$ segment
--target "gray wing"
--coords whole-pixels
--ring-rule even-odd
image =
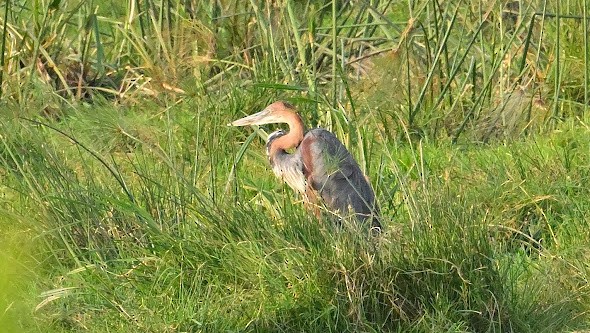
[[[351,208],[359,220],[365,220],[370,217],[374,226],[380,226],[378,219],[378,211],[373,190],[359,166],[343,144],[329,131],[319,128],[308,131],[299,147],[303,162],[303,170],[309,185],[318,192],[328,208],[346,216]]]

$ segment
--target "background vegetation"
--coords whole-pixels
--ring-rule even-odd
[[[0,111],[0,327],[6,332],[198,332],[202,331],[409,332],[567,332],[590,330],[589,248],[590,168],[588,8],[587,0],[532,1],[407,1],[373,0],[349,1],[230,0],[204,1],[12,0],[1,3]],[[377,239],[368,239],[366,229],[339,229],[308,216],[292,191],[273,178],[264,155],[264,130],[227,128],[228,121],[259,110],[278,98],[296,104],[307,124],[331,129],[347,145],[371,179],[382,207],[385,233]]]

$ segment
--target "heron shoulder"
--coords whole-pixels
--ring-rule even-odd
[[[343,150],[347,152],[346,148],[344,146],[341,141],[337,138],[335,134],[325,129],[321,128],[316,128],[309,130],[305,135],[301,144],[312,145],[323,151],[328,150],[332,154],[337,153],[341,153]]]
[[[342,177],[350,177],[354,174],[361,173],[359,166],[350,153],[334,134],[322,128],[316,128],[307,132],[300,146],[304,167],[304,171],[308,174],[313,174],[317,176],[323,175],[325,177],[337,178]]]

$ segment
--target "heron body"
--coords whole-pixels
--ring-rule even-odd
[[[271,133],[268,138],[266,148],[271,166],[276,176],[284,181],[293,189],[302,195],[310,206],[315,206],[317,211],[318,197],[322,199],[326,207],[335,214],[342,217],[352,214],[360,221],[370,221],[372,227],[380,228],[379,211],[373,190],[359,166],[347,149],[336,137],[333,133],[321,128],[316,128],[306,132],[302,120],[291,105],[285,102],[279,101],[270,105],[260,112],[232,122],[231,126],[258,125],[273,123],[287,123],[289,127],[289,133],[282,130]],[[294,148],[293,153],[288,152]]]

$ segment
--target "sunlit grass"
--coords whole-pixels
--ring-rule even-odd
[[[582,33],[585,1],[569,0],[557,5],[547,2],[410,2],[373,1],[348,3],[284,1],[280,6],[258,1],[130,1],[125,5],[100,2],[8,2],[3,5],[3,65],[0,129],[0,324],[12,331],[159,332],[241,331],[370,332],[550,332],[589,329],[588,230],[590,147],[587,108],[588,47]],[[227,122],[261,109],[276,98],[294,102],[308,125],[328,127],[347,145],[373,184],[383,213],[384,234],[374,239],[363,228],[337,227],[308,215],[294,192],[276,180],[269,169],[263,139],[254,131],[226,127]]]
[[[553,330],[580,327],[587,309],[587,289],[581,282],[588,276],[583,253],[574,249],[586,246],[587,171],[582,167],[590,161],[585,131],[571,122],[549,137],[497,147],[454,148],[445,144],[383,145],[379,170],[373,173],[383,211],[386,231],[380,240],[368,242],[362,231],[342,230],[308,217],[291,190],[276,183],[267,167],[260,140],[253,140],[239,164],[234,179],[227,178],[241,143],[228,138],[246,136],[236,129],[196,122],[172,108],[167,116],[130,125],[159,135],[136,141],[130,152],[126,136],[104,134],[114,140],[108,145],[80,133],[80,144],[68,143],[60,133],[42,126],[33,129],[28,121],[5,124],[3,130],[16,133],[11,142],[4,137],[3,163],[19,176],[10,181],[13,191],[31,191],[27,198],[14,201],[4,210],[30,208],[41,222],[32,229],[44,233],[49,259],[54,262],[53,281],[39,300],[32,316],[57,330],[128,331],[133,329],[180,330],[267,330],[290,329],[310,331],[407,330],[422,331],[431,327],[486,331],[493,328]],[[56,126],[72,135],[72,124],[83,124],[95,117],[79,110],[74,119]],[[100,153],[101,158],[121,176],[132,197],[128,196],[110,170],[80,146]],[[215,147],[195,143],[199,137],[219,140]],[[104,106],[101,111],[108,115],[110,107]],[[222,191],[230,180],[229,192]]]

